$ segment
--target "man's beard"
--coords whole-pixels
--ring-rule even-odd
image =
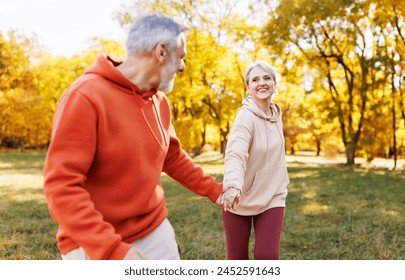
[[[163,68],[161,72],[161,82],[159,83],[158,90],[162,91],[166,93],[172,91],[174,84],[174,77],[177,71],[176,72],[176,67],[174,57],[170,59],[168,65],[164,67]]]

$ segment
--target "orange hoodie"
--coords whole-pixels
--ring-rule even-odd
[[[195,193],[208,197],[212,202],[216,201],[222,190],[222,185],[212,177],[204,174],[201,168],[193,164],[192,160],[181,148],[172,126],[169,103],[164,93],[152,90],[144,94],[114,67],[121,64],[102,54],[93,65],[61,96],[54,118],[51,143],[47,155],[44,173],[44,187],[50,213],[59,226],[57,235],[58,247],[61,253],[65,254],[79,246],[83,248],[91,259],[122,259],[130,248],[132,242],[148,234],[160,224],[169,214],[165,206],[164,190],[159,182],[162,171]]]

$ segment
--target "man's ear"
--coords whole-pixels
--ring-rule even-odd
[[[168,55],[168,53],[166,45],[164,43],[160,43],[156,46],[155,51],[155,57],[159,62],[164,63],[166,58]]]

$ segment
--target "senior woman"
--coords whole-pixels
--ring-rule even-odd
[[[289,181],[285,158],[285,149],[280,106],[273,102],[272,98],[276,92],[277,85],[276,72],[270,65],[262,61],[256,61],[247,68],[245,75],[246,88],[249,95],[237,112],[235,121],[231,130],[225,154],[223,191],[226,191],[222,197],[223,207],[222,215],[226,237],[228,259],[249,259],[249,242],[252,224],[253,224],[255,234],[254,259],[279,259],[280,240],[284,216],[285,203]]]

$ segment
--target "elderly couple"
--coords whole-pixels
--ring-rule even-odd
[[[47,155],[44,173],[44,188],[51,216],[58,223],[57,244],[63,259],[144,259],[157,260],[180,259],[174,231],[167,217],[164,192],[160,180],[162,171],[196,194],[206,197],[223,208],[222,215],[227,245],[227,259],[249,259],[248,251],[251,228],[253,223],[255,235],[254,259],[278,259],[285,203],[289,181],[285,160],[284,143],[280,107],[272,101],[277,85],[276,73],[267,63],[260,61],[253,62],[246,70],[245,81],[248,94],[237,114],[229,138],[225,158],[224,180],[221,184],[213,177],[205,174],[182,149],[172,125],[169,102],[165,94],[172,90],[176,73],[184,71],[186,50],[185,35],[187,28],[164,14],[149,14],[138,19],[131,28],[126,44],[127,56],[124,61],[116,61],[106,55],[100,55],[78,80],[74,82],[60,98],[54,117],[51,142]]]

